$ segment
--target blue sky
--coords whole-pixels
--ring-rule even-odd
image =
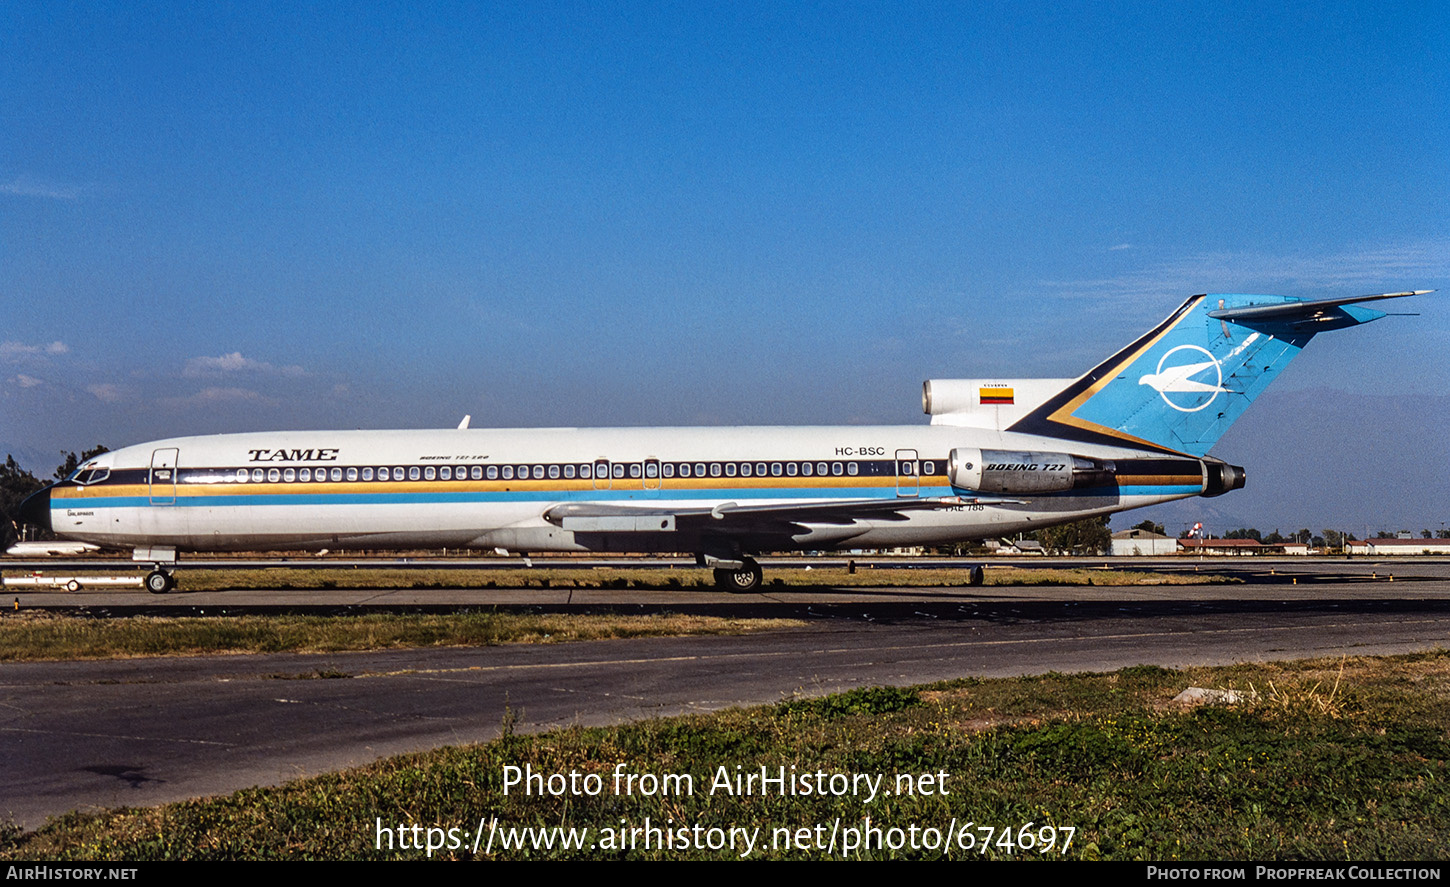
[[[1450,287],[1450,14],[1442,4],[573,4],[80,4],[5,4],[0,111],[0,445],[40,469],[64,450],[195,433],[299,427],[439,427],[473,413],[475,426],[919,422],[919,381],[928,377],[1076,375],[1198,291],[1320,296]],[[1448,490],[1443,441],[1450,317],[1443,292],[1394,309],[1423,312],[1317,340],[1248,416],[1266,410],[1274,447],[1235,428],[1218,449],[1250,468],[1251,488],[1212,503],[1256,524],[1383,520],[1435,527]],[[1393,402],[1395,453],[1369,451],[1377,501],[1282,462],[1286,448],[1318,466],[1344,458],[1316,427],[1385,429],[1375,397]],[[1315,408],[1368,402],[1323,419]]]

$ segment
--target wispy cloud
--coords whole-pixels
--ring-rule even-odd
[[[53,182],[22,175],[7,182],[0,183],[0,193],[14,196],[73,201],[80,197],[82,190],[79,186]]]
[[[120,387],[112,383],[97,383],[86,386],[85,390],[103,402],[112,403],[120,402],[125,399],[124,393]]]
[[[0,361],[7,361],[11,362],[46,355],[56,356],[68,353],[71,348],[61,341],[55,341],[48,344],[29,344],[16,341],[5,341],[0,343]]]
[[[1414,288],[1445,277],[1450,268],[1450,237],[1395,245],[1383,245],[1325,253],[1279,254],[1255,251],[1219,251],[1194,254],[1147,265],[1121,275],[1099,278],[1042,281],[1042,286],[1063,297],[1113,301],[1207,292],[1368,293],[1400,288]]]
[[[261,406],[275,406],[277,402],[254,390],[235,387],[207,387],[190,396],[165,398],[160,402],[165,406],[175,408],[197,408],[224,405],[249,404]]]
[[[183,377],[190,378],[209,377],[233,373],[246,373],[273,374],[291,376],[303,376],[306,372],[299,366],[291,366],[277,367],[269,363],[244,357],[240,352],[234,352],[215,357],[207,356],[196,357],[188,360],[183,372]]]
[[[21,388],[30,388],[39,386],[44,384],[43,380],[35,377],[24,374],[17,374],[12,380]]]

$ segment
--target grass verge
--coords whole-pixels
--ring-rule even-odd
[[[220,617],[138,617],[98,619],[26,611],[0,614],[0,661],[72,660],[153,656],[289,652],[308,653],[458,645],[478,646],[511,643],[539,643],[633,637],[729,634],[802,626],[803,622],[785,619],[740,619],[672,614],[646,615],[547,615],[489,612],[466,612],[446,614],[373,614],[354,616],[281,615]]]
[[[1450,653],[1423,655],[1172,670],[1144,665],[1104,674],[961,681],[911,689],[864,689],[820,699],[612,727],[513,736],[509,719],[496,742],[390,759],[365,768],[227,796],[148,809],[63,817],[30,834],[11,830],[0,839],[0,857],[13,859],[454,858],[952,858],[1429,860],[1443,858],[1449,833]],[[1169,701],[1187,686],[1234,689],[1246,702],[1188,707]]]

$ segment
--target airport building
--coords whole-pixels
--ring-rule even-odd
[[[1178,553],[1178,540],[1170,537],[1137,528],[1112,534],[1112,556],[1141,556],[1174,555]]]
[[[1235,556],[1277,553],[1277,546],[1266,546],[1254,539],[1211,539],[1184,539],[1176,540],[1183,554],[1192,555],[1196,554],[1220,556]]]
[[[1350,554],[1374,556],[1450,555],[1450,539],[1378,538],[1348,542],[1348,550]]]

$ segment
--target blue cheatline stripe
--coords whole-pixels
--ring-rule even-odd
[[[1181,485],[1163,486],[1155,485],[1133,486],[1124,486],[1117,488],[1118,494],[1124,496],[1194,495],[1200,494],[1203,490],[1202,484],[1193,484],[1191,485]]]
[[[614,501],[647,503],[659,499],[673,500],[834,499],[896,499],[890,487],[785,488],[778,490],[733,487],[722,490],[657,490],[608,490],[511,490],[506,493],[485,493],[481,491],[459,491],[455,493],[296,493],[244,494],[240,496],[177,496],[174,503],[155,503],[156,507],[210,507],[307,506],[356,506],[360,504],[435,504],[512,503],[516,501]],[[1102,499],[1123,496],[1196,496],[1203,491],[1201,484],[1145,484],[1141,486],[1107,487],[1030,494],[1023,499]],[[86,499],[51,499],[51,510],[80,509],[132,509],[154,505],[146,496],[99,496]],[[965,492],[948,487],[922,487],[915,499],[950,496]]]
[[[203,507],[440,504],[585,501],[594,502],[638,502],[644,505],[657,500],[716,500],[795,499],[818,500],[847,499],[894,499],[894,488],[886,487],[855,488],[718,489],[645,491],[577,490],[486,492],[482,491],[336,494],[298,493],[182,496],[157,507]],[[152,505],[150,498],[143,496],[119,496],[78,499],[52,499],[52,510],[96,508],[144,507]],[[916,498],[954,495],[949,488],[923,487]]]
[[[1104,486],[1035,494],[1024,494],[1020,497],[1028,500],[1046,498],[1060,499],[1117,497],[1122,496],[1158,496],[1199,495],[1203,489],[1201,484],[1188,484],[1186,485],[1140,485]]]
[[[713,500],[798,499],[807,500],[860,499],[881,500],[896,498],[891,487],[854,488],[714,489],[642,491],[582,490],[554,490],[493,492],[471,491],[428,493],[297,493],[177,496],[175,502],[153,503],[158,507],[264,507],[287,506],[507,503],[528,502],[636,502],[644,504],[657,500]],[[1116,486],[1024,495],[1026,499],[1098,498],[1120,496],[1173,496],[1196,495],[1202,491],[1201,485],[1146,485]],[[153,506],[152,500],[144,495],[51,500],[52,510],[99,508],[129,508]],[[915,498],[945,497],[967,492],[946,487],[922,487]]]

